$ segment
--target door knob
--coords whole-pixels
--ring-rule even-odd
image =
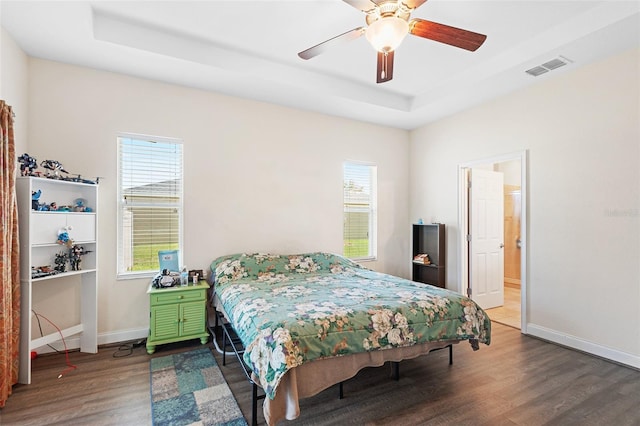
[[[521,248],[522,246],[522,241],[519,237],[517,240],[516,238],[516,246],[517,248]]]
[[[502,248],[504,248],[504,243],[500,243],[499,247]]]

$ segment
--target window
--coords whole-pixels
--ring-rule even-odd
[[[343,237],[344,241],[343,255],[354,260],[376,259],[377,251],[376,235],[377,231],[377,201],[376,197],[377,167],[373,165],[358,163],[346,162],[343,169],[344,179],[343,187],[344,199]]]
[[[118,194],[118,278],[133,278],[152,275],[159,271],[158,251],[175,249],[182,253],[183,185],[183,158],[181,141],[174,139],[134,135],[119,135],[118,140],[119,153]]]

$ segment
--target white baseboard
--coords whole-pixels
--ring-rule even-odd
[[[105,333],[98,335],[98,345],[105,345],[136,340],[145,339],[147,338],[149,331],[148,326],[147,328],[123,330],[115,332]],[[67,349],[80,349],[80,340],[78,336],[73,336],[73,337],[65,339]],[[45,346],[35,349],[38,354],[51,353],[55,350],[48,346]],[[64,345],[61,340],[50,344],[59,351],[64,351]]]
[[[135,340],[146,339],[149,333],[149,329],[147,326],[146,328],[136,329],[123,330],[115,332],[107,333],[103,333],[98,335],[98,345],[104,345]]]
[[[533,336],[577,350],[581,351],[622,364],[638,369],[640,369],[640,356],[624,352],[581,339],[577,337],[573,336],[540,326],[528,323],[526,328],[527,334]]]

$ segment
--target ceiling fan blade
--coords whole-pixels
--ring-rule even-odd
[[[339,35],[298,53],[298,56],[303,59],[307,60],[316,56],[328,50],[333,47],[356,39],[363,35],[365,30],[362,26]]]
[[[485,35],[453,27],[430,21],[414,18],[409,23],[409,32],[414,35],[471,51],[477,50],[483,43],[487,36]]]
[[[383,83],[389,81],[393,78],[393,75],[394,51],[383,53],[385,52],[377,52],[377,70],[376,83]]]
[[[428,0],[402,0],[402,4],[403,2],[408,8],[413,10],[419,7]]]
[[[373,1],[369,0],[342,0],[346,3],[350,5],[355,8],[364,12],[370,11],[376,7],[376,5]]]

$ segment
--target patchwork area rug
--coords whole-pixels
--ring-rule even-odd
[[[150,367],[151,383],[152,420],[155,426],[205,425],[246,426],[247,424],[209,348],[205,347],[190,351],[151,359]]]

